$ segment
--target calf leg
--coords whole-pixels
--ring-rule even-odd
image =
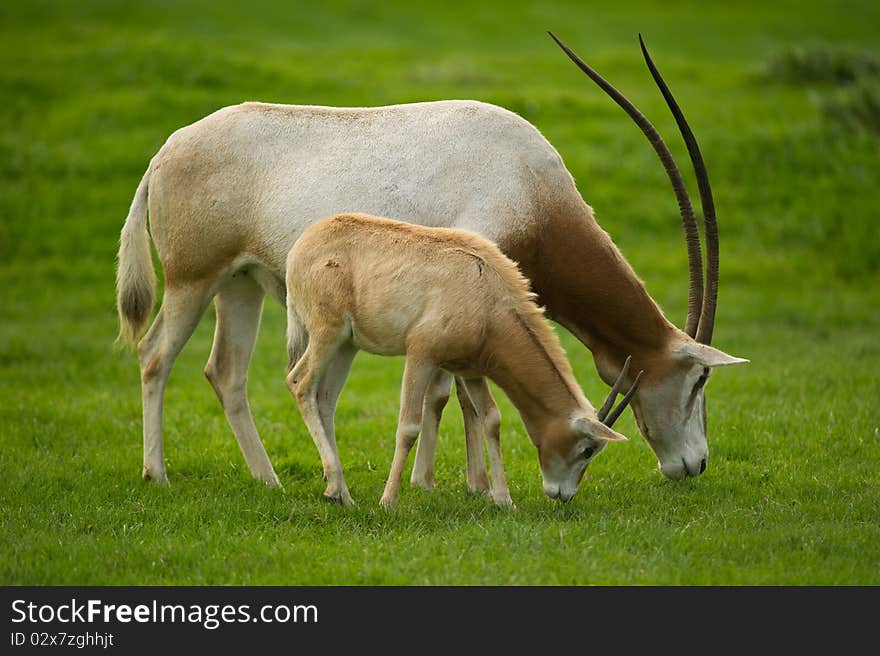
[[[175,359],[194,331],[210,299],[210,288],[206,283],[166,287],[161,307],[150,328],[138,345],[138,353],[141,371],[143,412],[143,479],[168,483],[164,459],[163,432],[163,413],[164,393]]]
[[[467,391],[475,406],[476,412],[479,416],[486,436],[492,477],[491,497],[498,506],[511,507],[512,503],[504,472],[500,442],[500,413],[492,396],[486,378],[464,380]],[[461,380],[457,378],[457,387]]]
[[[380,503],[387,508],[396,504],[401,478],[409,452],[418,437],[422,420],[423,406],[426,391],[436,371],[436,366],[409,356],[406,361],[401,392],[401,405],[395,443],[395,450],[391,470]]]
[[[257,432],[249,407],[247,396],[247,373],[258,331],[264,296],[263,288],[248,275],[238,274],[223,285],[215,297],[216,325],[212,351],[205,369],[205,375],[212,386],[223,408],[228,422],[234,433],[252,476],[272,486],[280,487],[280,483]]]
[[[452,382],[452,375],[445,371],[438,368],[430,382],[424,400],[421,433],[418,440],[415,458],[410,480],[412,486],[430,490],[434,488],[434,463],[438,433],[442,412],[448,400]]]
[[[287,377],[287,385],[297,402],[303,419],[306,424],[321,457],[325,477],[328,483],[324,495],[325,499],[348,507],[354,504],[344,479],[335,441],[331,441],[326,429],[319,401],[319,395],[325,375],[347,337],[341,326],[332,327],[322,326],[310,334],[308,346],[300,359],[292,368]]]
[[[335,434],[335,413],[339,396],[349,374],[352,362],[357,352],[356,346],[346,342],[341,345],[329,364],[321,382],[318,392],[318,409],[327,439],[332,450],[338,453],[338,449]],[[329,474],[325,469],[324,476],[325,480],[329,480]]]
[[[453,375],[439,368],[431,381],[425,396],[421,432],[417,445],[416,457],[411,476],[411,485],[428,489],[434,489],[434,465],[439,425],[443,409],[447,403]],[[483,453],[481,426],[477,412],[462,382],[457,382],[456,390],[463,417],[466,442],[467,466],[467,483],[469,491],[473,493],[487,493],[491,490]]]

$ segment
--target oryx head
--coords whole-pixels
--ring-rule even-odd
[[[659,156],[676,194],[686,238],[690,278],[688,312],[684,330],[675,332],[662,353],[636,354],[636,364],[645,370],[645,379],[631,403],[640,429],[657,456],[660,469],[665,476],[676,479],[699,475],[707,468],[708,456],[705,387],[713,368],[748,362],[744,359],[733,357],[711,346],[718,292],[718,234],[713,197],[706,168],[697,142],[675,99],[653,62],[640,35],[639,40],[645,61],[675,119],[686,144],[696,176],[701,201],[706,242],[706,282],[703,286],[703,260],[698,226],[684,182],[671,153],[654,127],[636,107],[551,33],[550,35],[576,65],[584,72],[627,113],[644,133]],[[611,354],[597,354],[596,363],[601,377],[607,381],[614,379],[621,366]]]

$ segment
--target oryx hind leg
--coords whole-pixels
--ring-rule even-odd
[[[163,405],[165,388],[175,360],[180,351],[191,336],[210,301],[211,291],[209,284],[202,282],[166,287],[161,307],[150,328],[138,345],[138,354],[141,371],[143,411],[143,479],[168,483],[164,459],[163,432]]]
[[[439,368],[430,382],[424,398],[421,433],[418,440],[415,458],[410,480],[412,486],[430,490],[434,488],[434,465],[439,426],[443,410],[449,398],[453,378],[451,374]]]
[[[280,483],[261,441],[251,414],[247,397],[247,373],[258,332],[265,292],[255,280],[245,273],[238,273],[223,284],[215,296],[216,324],[212,350],[205,368],[205,375],[212,386],[222,406],[228,422],[234,433],[250,471],[254,477],[270,485],[280,487]]]

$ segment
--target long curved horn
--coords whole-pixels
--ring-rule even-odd
[[[676,196],[685,233],[688,256],[689,278],[688,309],[684,331],[693,338],[696,334],[703,304],[703,270],[699,231],[694,213],[683,179],[670,151],[655,128],[639,110],[622,94],[583,61],[551,32],[547,32],[574,63],[585,73],[623,109],[644,133],[659,157],[669,178]]]
[[[654,79],[675,119],[686,145],[696,175],[702,207],[706,242],[706,273],[705,294],[695,339],[704,344],[711,344],[717,303],[719,272],[719,244],[714,202],[707,172],[699,146],[693,133],[673,95],[651,59],[641,34],[638,36],[642,52],[648,67]]]

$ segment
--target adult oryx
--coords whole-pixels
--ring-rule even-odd
[[[310,223],[333,213],[360,212],[403,219],[411,223],[469,229],[493,241],[519,265],[548,314],[592,350],[600,378],[611,385],[631,353],[634,371],[645,372],[632,406],[641,431],[656,454],[663,474],[673,479],[700,474],[708,459],[704,386],[713,367],[744,362],[710,346],[717,297],[717,234],[707,175],[690,129],[643,47],[644,55],[685,137],[698,178],[706,228],[708,271],[704,296],[701,249],[693,210],[672,156],[650,123],[619,93],[560,43],[569,56],[629,113],[659,153],[676,193],[687,235],[690,269],[689,315],[683,332],[669,322],[580,196],[559,155],[534,126],[510,111],[480,102],[452,100],[370,108],[344,108],[247,103],[220,110],[172,134],[152,160],[139,185],[121,234],[117,282],[121,337],[133,341],[148,319],[154,303],[155,281],[147,223],[166,278],[161,308],[138,348],[142,382],[145,478],[167,480],[162,446],[162,399],[173,362],[214,297],[217,317],[213,348],[205,370],[254,476],[273,484],[278,481],[258,436],[246,399],[247,371],[266,293],[285,303],[285,258],[295,240]],[[430,486],[433,442],[419,443],[412,482]],[[425,422],[437,421],[451,382],[447,378],[427,393],[435,412],[425,414]]]

